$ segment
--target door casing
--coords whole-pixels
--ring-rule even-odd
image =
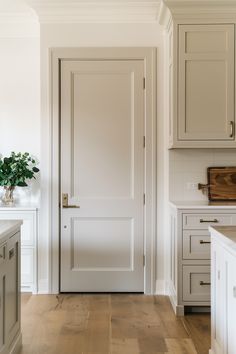
[[[50,49],[49,81],[50,87],[49,99],[50,107],[50,159],[51,163],[50,170],[50,221],[49,262],[49,275],[50,293],[59,293],[59,275],[60,268],[59,263],[60,241],[60,215],[59,211],[60,195],[60,177],[59,173],[60,167],[60,65],[61,59],[68,59],[93,60],[97,59],[106,60],[106,59],[113,60],[117,59],[122,60],[143,60],[145,71],[145,110],[144,114],[145,148],[145,169],[144,173],[145,187],[144,230],[144,248],[145,258],[144,281],[144,290],[145,294],[154,294],[156,286],[156,190],[156,103],[156,48],[150,48],[146,47],[140,48],[126,48],[115,47],[111,48],[54,48]]]

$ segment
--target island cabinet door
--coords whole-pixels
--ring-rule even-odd
[[[223,353],[223,349],[225,340],[224,338],[225,324],[225,268],[224,253],[218,244],[213,239],[212,243],[211,254],[212,279],[211,277],[211,305],[212,327],[211,329],[212,333],[212,348],[216,354]]]
[[[236,278],[235,274],[236,266],[236,258],[227,252],[226,255],[226,302],[225,300],[226,308],[226,324],[227,322],[226,331],[225,352],[228,354],[235,354],[236,352],[236,295]]]
[[[19,294],[20,284],[20,243],[19,232],[9,239],[8,243],[7,252],[7,265],[5,285],[6,297],[5,303],[6,307],[6,318],[5,323],[6,339],[7,337],[10,344],[20,328],[20,298]]]
[[[5,353],[6,347],[5,343],[6,345],[5,328],[4,329],[5,322],[5,312],[4,308],[6,295],[5,297],[5,283],[6,275],[5,277],[6,265],[6,244],[4,244],[0,246],[0,352],[1,354]]]

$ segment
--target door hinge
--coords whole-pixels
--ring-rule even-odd
[[[146,264],[146,257],[147,256],[143,255],[143,264],[144,268]]]
[[[146,139],[144,135],[143,137],[143,148],[145,148],[146,144]]]
[[[143,81],[143,88],[145,91],[146,85],[146,80],[144,76]]]
[[[143,203],[145,206],[146,199],[145,192],[143,195]]]

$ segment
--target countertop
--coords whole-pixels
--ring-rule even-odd
[[[211,226],[210,225],[209,230],[211,233],[211,235],[215,237],[220,241],[229,247],[234,250],[236,250],[236,226]]]
[[[6,205],[0,202],[0,211],[8,211],[12,210],[17,211],[24,211],[37,210],[40,208],[37,205],[29,203],[25,204],[18,203],[14,203],[10,205]]]
[[[207,201],[169,201],[169,204],[173,207],[177,209],[235,209],[236,211],[236,202],[214,202],[212,203],[206,200]]]
[[[8,237],[9,233],[13,233],[14,234],[20,227],[23,222],[19,220],[0,220],[0,241],[1,243],[4,242],[7,237]]]

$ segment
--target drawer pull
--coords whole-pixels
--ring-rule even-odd
[[[200,223],[218,223],[219,221],[217,219],[209,220],[200,219]]]
[[[14,255],[15,252],[13,247],[9,252],[9,259],[10,259],[15,256]]]
[[[200,240],[200,242],[199,240],[200,244],[210,244],[212,242],[208,241]]]
[[[210,285],[212,284],[209,282],[200,281],[200,283],[199,283],[201,286]]]
[[[229,137],[232,137],[230,138],[234,137],[234,121],[230,121],[230,132]]]

